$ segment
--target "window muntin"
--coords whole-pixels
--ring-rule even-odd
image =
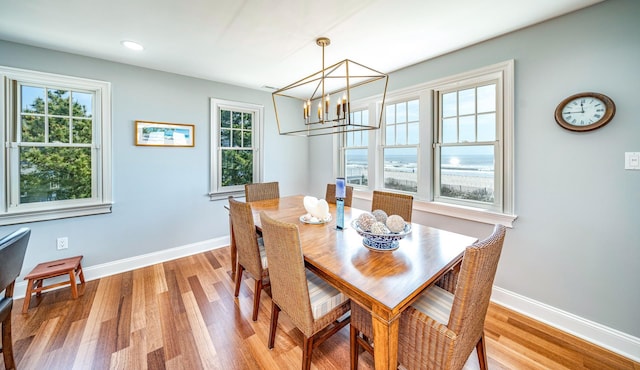
[[[419,172],[418,163],[419,122],[419,99],[414,99],[388,104],[385,108],[384,141],[383,148],[383,188],[415,193],[418,189],[418,176]]]
[[[218,199],[233,193],[239,194],[244,192],[244,185],[261,181],[261,158],[259,146],[261,142],[260,129],[262,125],[263,110],[262,106],[246,103],[212,99],[211,113],[212,119],[211,128],[212,132],[211,177],[212,187],[210,193],[211,199]]]
[[[0,154],[1,163],[5,165],[6,180],[0,184],[0,225],[4,225],[104,213],[111,212],[111,143],[110,84],[105,82],[4,67],[0,67],[0,84],[2,88],[0,110],[2,129],[0,136],[8,149]]]

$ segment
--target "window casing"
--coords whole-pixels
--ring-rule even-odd
[[[434,149],[434,201],[457,204],[497,211],[501,211],[502,196],[501,187],[502,140],[500,140],[502,116],[498,109],[498,102],[502,100],[502,93],[497,79],[475,82],[465,86],[457,86],[435,90],[437,122]]]
[[[5,67],[0,67],[1,100],[2,140],[5,149],[1,154],[5,179],[0,185],[0,225],[4,225],[105,213],[111,212],[111,138],[110,83]]]
[[[415,198],[414,209],[481,222],[511,224],[514,218],[513,117],[514,62],[511,60],[471,71],[387,93],[383,127],[370,137],[367,149],[370,161],[378,164],[371,167],[368,186],[358,188],[367,191],[382,189],[413,194]],[[454,181],[452,176],[462,174],[471,180],[471,186],[459,188],[464,182]],[[379,96],[362,103],[368,105],[371,115],[375,114],[372,110],[379,106]],[[336,173],[343,174],[346,169],[343,150]],[[338,141],[342,150],[349,139],[343,136]],[[481,163],[471,162],[476,168],[463,161],[472,159],[485,161]],[[454,159],[454,154],[467,154],[468,156]],[[480,181],[473,178],[480,173],[485,177]],[[452,97],[456,97],[455,104],[451,104]]]
[[[212,150],[211,157],[211,184],[210,199],[221,199],[230,195],[244,195],[244,184],[260,182],[262,178],[262,162],[261,147],[262,141],[261,128],[263,124],[263,107],[259,105],[215,99],[211,99],[211,125],[212,139],[211,146]]]
[[[382,140],[383,176],[383,185],[384,189],[404,192],[417,193],[418,189],[418,177],[420,170],[418,163],[419,125],[419,99],[413,98],[409,100],[403,100],[386,104],[383,136]]]

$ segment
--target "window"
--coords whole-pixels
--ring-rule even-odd
[[[2,208],[0,212],[0,224],[4,225],[111,212],[110,109],[110,83],[16,69],[0,67],[3,89],[2,103],[1,107],[3,120],[2,141],[6,143],[2,157],[7,180],[1,184]]]
[[[368,162],[368,130],[363,130],[359,131],[349,131],[345,133],[345,138],[343,148],[345,167],[345,178],[348,185],[359,187],[368,185],[368,173],[369,169]],[[368,110],[360,110],[351,113],[351,121],[355,124],[360,124],[368,122],[369,118],[369,114]]]
[[[211,115],[212,119],[211,128],[212,135],[211,176],[212,189],[210,195],[211,199],[221,199],[232,194],[244,194],[244,185],[249,183],[260,182],[262,177],[260,145],[262,140],[260,136],[263,116],[263,107],[258,105],[215,99],[211,99]]]
[[[513,214],[513,116],[513,63],[509,62],[458,77],[448,79],[433,87],[435,119],[433,174],[434,180],[434,200],[442,203],[455,204],[505,214]]]
[[[514,220],[513,157],[513,60],[472,71],[388,93],[384,109],[384,123],[381,129],[366,140],[359,141],[349,133],[341,138],[343,167],[336,170],[348,176],[356,166],[355,154],[364,159],[365,173],[370,174],[366,183],[359,184],[361,189],[370,191],[377,188],[413,194],[416,201],[413,208],[441,214],[484,222],[509,224]],[[370,115],[376,116],[373,111],[380,103],[376,98],[366,102]],[[366,158],[378,164],[368,170]]]
[[[383,177],[384,189],[397,190],[416,193],[418,189],[418,165],[419,121],[419,103],[418,99],[385,105],[385,114],[383,156]]]
[[[496,161],[500,161],[500,143],[497,139],[498,117],[496,113],[498,93],[497,82],[492,81],[486,84],[473,85],[448,91],[438,91],[438,139],[435,146],[435,168],[440,170],[435,172],[435,199],[459,202],[463,204],[472,202],[476,207],[494,209],[499,208],[500,191],[496,187],[500,180],[495,177],[500,174],[496,169]]]

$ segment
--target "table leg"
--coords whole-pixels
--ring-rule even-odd
[[[375,370],[385,369],[386,370],[397,369],[398,365],[397,359],[398,355],[399,317],[389,318],[389,312],[377,312],[375,305],[373,308],[372,318],[374,345],[374,352]]]

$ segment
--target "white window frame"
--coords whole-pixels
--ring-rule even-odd
[[[220,146],[220,110],[242,111],[251,113],[255,116],[252,127],[253,169],[253,183],[261,182],[263,178],[263,157],[262,152],[263,142],[264,106],[256,104],[212,98],[210,104],[211,128],[211,152],[210,185],[210,200],[214,200],[225,199],[229,196],[244,196],[244,185],[240,185],[223,187],[220,183],[221,179],[221,155],[222,149]]]
[[[343,171],[336,172],[334,177],[343,177],[347,178],[348,174],[346,172],[346,154],[348,150],[356,150],[367,149],[369,144],[371,141],[371,132],[374,130],[359,130],[351,132],[346,131],[339,136],[337,143],[334,144],[339,146],[338,167]],[[361,143],[366,137],[367,146],[348,146],[348,141],[347,136],[349,133],[355,135],[361,135]],[[368,111],[368,120],[367,125],[371,126],[375,120],[376,116],[372,117],[369,107],[364,106],[350,109],[352,113],[359,112]],[[371,166],[372,161],[368,152],[367,155],[367,169],[368,167],[367,176],[368,184],[370,184],[370,176],[372,171]],[[367,189],[370,185],[360,185],[347,182],[347,185],[355,188],[353,189]]]
[[[385,191],[417,195],[420,191],[421,184],[422,184],[420,175],[424,171],[422,166],[423,162],[421,154],[420,137],[417,143],[413,144],[391,144],[387,143],[387,124],[386,120],[387,114],[387,110],[390,105],[395,105],[401,103],[406,103],[417,100],[420,108],[424,103],[419,95],[411,94],[400,96],[396,95],[391,99],[386,99],[383,113],[384,121],[381,127],[378,138],[379,148],[377,152],[378,160],[377,173],[381,176],[377,176],[376,187]],[[393,149],[396,148],[415,148],[417,157],[417,183],[418,190],[415,192],[407,192],[394,189],[386,188],[384,176],[384,165],[385,161],[384,154],[385,149]],[[421,128],[423,120],[420,114],[418,124],[419,128],[419,132],[424,130]],[[397,125],[397,121],[392,124]],[[409,122],[404,122],[405,125]]]
[[[387,93],[385,101],[394,102],[419,98],[420,110],[420,125],[418,158],[420,170],[418,181],[418,191],[414,194],[414,210],[491,224],[500,223],[511,227],[516,217],[515,213],[514,163],[514,59],[481,68]],[[434,94],[445,86],[467,85],[475,80],[488,80],[487,75],[499,80],[503,95],[502,101],[497,103],[501,106],[502,122],[501,134],[502,146],[502,207],[498,210],[490,210],[452,202],[434,201],[434,150],[437,119],[434,107]],[[382,146],[385,127],[383,124],[376,134],[369,139],[370,158],[375,158],[370,163],[369,187],[360,188],[361,192],[356,192],[353,196],[365,199],[371,199],[371,191],[383,188],[383,169]],[[371,111],[370,116],[379,108],[382,96],[375,96],[366,101]],[[337,162],[338,168],[333,172],[344,173],[344,159]],[[340,149],[340,139],[335,150]],[[340,151],[340,156],[345,155]]]
[[[0,66],[0,118],[2,125],[0,132],[0,139],[4,147],[0,154],[0,161],[3,165],[4,181],[0,182],[0,225],[7,225],[99,214],[110,213],[112,205],[111,121],[111,86],[109,82]],[[66,89],[90,91],[95,94],[92,140],[92,198],[22,204],[18,204],[19,194],[18,182],[19,168],[17,160],[18,144],[12,140],[16,139],[15,125],[19,112],[16,104],[18,92],[11,86],[18,83],[39,86],[57,87]]]
[[[503,158],[503,153],[502,146],[505,142],[502,138],[503,127],[502,108],[504,99],[504,95],[502,89],[502,81],[500,72],[496,72],[479,76],[464,80],[457,80],[452,83],[441,85],[434,88],[434,103],[439,106],[434,109],[436,113],[434,119],[434,147],[433,169],[434,193],[433,198],[435,202],[448,203],[475,208],[483,209],[494,212],[501,212],[503,201],[503,177],[504,167],[502,166]],[[446,93],[474,88],[495,83],[496,87],[496,106],[495,115],[496,127],[495,138],[492,142],[452,143],[444,143],[440,142],[440,136],[442,127],[439,95]],[[442,148],[458,146],[462,147],[483,145],[487,147],[490,143],[494,148],[494,168],[495,172],[494,179],[494,202],[490,203],[479,201],[452,198],[441,196],[439,185],[441,180],[439,168]]]

